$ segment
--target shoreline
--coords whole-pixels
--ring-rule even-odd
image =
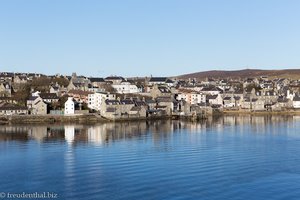
[[[0,125],[5,125],[26,124],[47,124],[68,123],[88,124],[105,123],[123,122],[130,121],[150,121],[155,120],[170,119],[173,117],[169,116],[159,116],[155,117],[139,118],[130,118],[114,119],[116,120],[111,119],[107,119],[102,117],[98,115],[90,114],[85,114],[81,115],[76,115],[72,116],[62,115],[16,115],[4,116],[0,116]]]
[[[254,111],[238,110],[225,110],[227,111],[223,111],[223,115],[285,115],[296,116],[300,115],[300,110],[298,111],[293,110],[289,111]]]
[[[88,124],[105,123],[125,122],[128,121],[148,121],[168,119],[172,119],[172,116],[161,116],[153,117],[133,118],[111,119],[107,119],[95,114],[85,114],[81,115],[76,115],[72,116],[62,115],[20,115],[0,116],[0,125],[28,124],[46,124],[69,123]],[[256,112],[246,111],[242,111],[224,111],[215,115],[209,115],[209,117],[220,116],[233,116],[231,115],[237,116],[241,115],[242,116],[264,116],[269,115],[296,116],[300,116],[300,111],[279,111],[275,112],[263,111]],[[192,117],[188,116],[182,116],[176,120],[192,120]]]

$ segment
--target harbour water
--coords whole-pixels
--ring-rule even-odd
[[[48,192],[52,194],[57,194],[57,199],[174,199],[216,199],[220,200],[229,199],[300,199],[300,118],[295,116],[225,116],[198,122],[174,121],[166,120],[146,122],[107,123],[96,125],[77,125],[73,124],[63,125],[28,125],[0,126],[0,194],[6,199],[8,194],[27,194]]]

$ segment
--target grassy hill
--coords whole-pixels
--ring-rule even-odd
[[[243,70],[235,70],[231,71],[221,70],[216,70],[200,72],[188,74],[178,76],[176,77],[182,79],[195,78],[199,79],[212,78],[231,78],[235,79],[242,78],[252,77],[269,76],[269,78],[283,78],[300,79],[300,69],[293,69],[273,70],[268,70],[250,69],[247,69]]]

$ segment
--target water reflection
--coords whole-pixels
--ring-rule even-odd
[[[115,123],[108,123],[93,125],[28,125],[0,126],[0,141],[5,141],[12,140],[21,142],[25,142],[30,140],[34,140],[41,143],[46,142],[58,141],[65,142],[71,146],[79,144],[107,145],[111,142],[118,141],[136,139],[147,139],[146,135],[151,134],[152,141],[160,141],[164,138],[168,138],[171,134],[180,132],[183,130],[189,130],[190,133],[198,133],[205,132],[208,130],[213,130],[218,133],[224,133],[224,130],[229,129],[234,129],[241,134],[245,131],[255,134],[270,133],[278,133],[278,127],[286,126],[287,134],[289,129],[299,125],[300,118],[299,116],[249,116],[244,116],[225,116],[209,118],[209,119],[198,122],[164,120],[152,121],[129,122]]]

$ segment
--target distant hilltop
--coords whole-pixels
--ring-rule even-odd
[[[300,69],[293,69],[273,70],[269,70],[249,69],[246,69],[242,70],[234,70],[230,71],[224,70],[216,70],[200,72],[193,73],[177,76],[177,78],[184,79],[195,78],[199,79],[212,78],[231,78],[236,79],[241,78],[254,77],[267,76],[271,78],[285,78],[300,79]]]

